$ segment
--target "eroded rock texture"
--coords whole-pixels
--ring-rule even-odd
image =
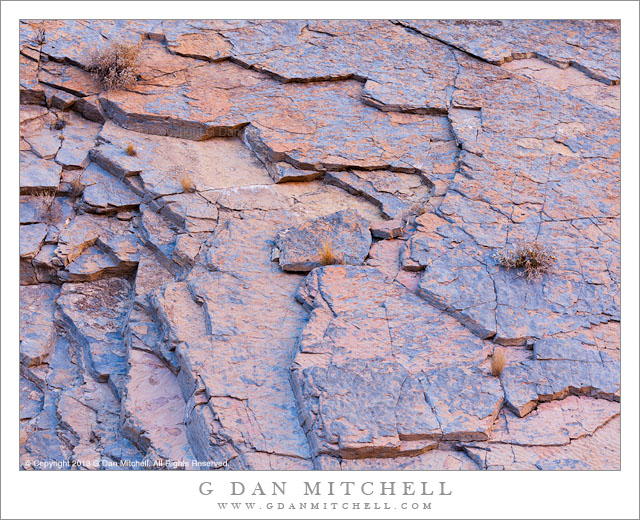
[[[619,469],[620,396],[619,25],[608,21],[64,21],[22,21],[20,73],[20,420],[22,468],[78,469]],[[125,90],[105,90],[86,69],[90,53],[114,42],[138,45],[140,68],[136,83]],[[556,256],[550,271],[533,281],[501,266],[497,253],[522,241],[542,241]],[[492,375],[492,354],[504,347],[507,361],[500,375]]]

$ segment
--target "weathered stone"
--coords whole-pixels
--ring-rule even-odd
[[[224,62],[187,70],[187,78],[179,87],[185,97],[178,97],[152,91],[134,98],[118,93],[109,93],[103,100],[103,107],[116,123],[126,128],[149,134],[163,135],[199,140],[214,136],[236,135],[251,116],[251,146],[262,159],[274,162],[285,162],[299,169],[318,171],[356,168],[375,169],[393,169],[401,171],[432,171],[433,177],[448,176],[455,170],[455,156],[457,152],[446,117],[433,115],[386,113],[360,103],[358,97],[362,87],[356,81],[322,85],[315,83],[301,85],[293,83],[282,84],[228,62]],[[225,93],[211,105],[203,95],[212,88]],[[257,114],[256,95],[263,99],[265,111]],[[383,130],[389,124],[397,125],[401,132],[390,134]],[[312,103],[327,108],[321,113],[305,109]],[[269,116],[275,110],[289,115]],[[194,100],[186,105],[182,100],[188,98]]]
[[[489,374],[475,369],[460,368],[456,367],[424,372],[423,384],[427,401],[433,409],[441,429],[444,440],[481,440],[488,439],[495,418],[503,402],[503,394],[500,382]]]
[[[399,452],[416,453],[435,447],[434,439],[486,438],[504,396],[497,380],[468,367],[473,363],[481,361],[487,354],[482,342],[450,317],[441,314],[399,285],[384,277],[378,270],[367,267],[335,267],[317,268],[307,277],[298,294],[298,300],[314,310],[300,338],[299,349],[292,370],[293,383],[300,405],[301,421],[315,451],[346,457],[362,457],[396,456]],[[331,430],[336,407],[362,411],[366,399],[381,400],[376,413],[360,414],[354,411],[345,422],[338,421],[342,430]],[[456,415],[457,408],[448,408],[448,403],[457,398],[463,400],[462,410]],[[454,336],[459,349],[451,352],[446,346]],[[344,398],[345,393],[363,401],[356,404]],[[418,381],[424,379],[421,387]]]
[[[38,415],[42,409],[44,397],[42,392],[38,387],[28,380],[20,376],[20,420],[31,419]]]
[[[619,451],[620,441],[619,429],[620,417],[614,417],[596,429],[593,433],[584,435],[561,444],[522,446],[517,444],[501,443],[482,443],[476,446],[464,446],[465,452],[477,463],[480,468],[492,470],[533,470],[542,469],[579,470],[602,468],[614,470],[619,469],[621,463],[615,454]],[[554,433],[549,436],[553,439]]]
[[[620,403],[586,397],[569,396],[564,400],[542,403],[532,412],[522,419],[508,411],[503,411],[503,420],[497,422],[492,436],[491,441],[525,446],[542,445],[565,445],[576,439],[588,435],[592,435],[595,431],[620,413]]]
[[[505,394],[505,404],[520,417],[524,417],[540,402],[563,398],[569,395],[588,395],[613,401],[618,399],[617,395],[620,387],[619,378],[619,362],[595,362],[556,360],[547,361],[524,361],[518,364],[505,367],[501,375],[501,379]]]
[[[109,378],[126,373],[126,354],[122,336],[120,332],[130,306],[130,287],[126,280],[118,278],[107,278],[93,282],[64,284],[57,300],[57,304],[62,314],[62,324],[82,347],[87,370],[97,381],[106,382]]]
[[[598,363],[607,361],[607,359],[602,357],[601,353],[595,350],[585,348],[581,341],[577,340],[548,338],[543,340],[536,341],[533,350],[533,359],[538,360],[557,360],[580,361]]]
[[[110,213],[125,210],[137,209],[141,202],[141,198],[133,192],[123,183],[105,171],[93,162],[81,175],[81,182],[85,185],[82,198],[83,202],[93,211],[97,213]]]
[[[46,100],[44,90],[37,80],[37,75],[38,65],[37,61],[28,57],[21,53],[20,56],[20,103],[25,104],[46,105]]]
[[[88,155],[90,150],[94,145],[94,141],[97,137],[101,128],[99,124],[93,123],[70,112],[65,119],[65,125],[62,131],[63,140],[61,144],[60,148],[55,157],[56,162],[68,168],[86,168],[89,164],[89,159]]]
[[[268,161],[265,161],[265,166],[273,180],[277,183],[286,182],[303,182],[313,180],[322,176],[323,176],[324,172],[301,170],[293,167],[285,163],[272,163]]]
[[[44,126],[36,133],[31,133],[23,136],[23,139],[30,145],[30,149],[35,155],[41,159],[53,159],[56,155],[62,144],[62,134],[48,126]],[[29,165],[25,164],[26,169],[32,167],[29,163]]]
[[[21,193],[31,193],[46,190],[57,190],[60,182],[60,174],[62,170],[61,166],[57,164],[53,161],[40,159],[35,154],[26,152],[20,152],[20,187]]]
[[[193,456],[186,437],[184,420],[185,402],[175,376],[156,356],[137,350],[129,350],[127,380],[122,406],[124,421],[123,430],[136,440],[136,444],[142,446],[147,450],[151,449],[161,458],[177,464],[191,462]]]
[[[478,466],[474,463],[472,459],[464,453],[446,450],[434,449],[413,457],[399,457],[393,461],[393,465],[394,469],[411,471],[412,470],[420,471],[429,470],[477,470]],[[340,461],[337,468],[331,467],[321,467],[316,469],[326,469],[331,470],[335,469],[348,470],[388,470],[391,461],[387,458],[364,458],[362,459],[345,459]]]
[[[371,235],[369,231],[369,223],[355,212],[342,211],[304,224],[298,227],[280,230],[276,238],[276,244],[280,252],[279,263],[283,270],[306,272],[333,259],[323,259],[323,247],[335,258],[335,263],[340,263],[352,265],[361,265],[368,253],[371,242]]]
[[[408,373],[400,365],[380,363],[373,364],[357,360],[337,366],[329,366],[323,369],[313,367],[302,371],[299,392],[305,406],[305,415],[318,417],[313,423],[303,425],[309,432],[311,446],[317,454],[327,453],[347,458],[396,456],[403,453],[414,455],[435,447],[436,443],[428,440],[430,436],[438,436],[440,431],[436,418],[430,410],[421,417],[415,417],[413,423],[407,423],[403,415],[407,410],[407,401],[414,397],[401,392]],[[401,443],[400,434],[406,442]]]
[[[67,281],[90,281],[105,277],[105,276],[122,275],[126,270],[122,268],[118,259],[111,254],[103,251],[96,246],[92,246],[87,249],[71,263],[67,265],[65,270],[59,273],[60,278]]]
[[[620,77],[619,26],[618,21],[592,20],[433,20],[410,20],[402,23],[427,35],[459,48],[493,63],[499,64],[516,59],[536,57],[543,59],[562,69],[572,65],[601,81],[608,83],[617,83]]]
[[[592,78],[574,66],[570,66],[565,69],[560,69],[556,66],[537,58],[515,60],[503,63],[502,68],[527,77],[573,96],[580,98],[599,107],[618,113],[620,109],[620,85],[607,85],[602,82]]]
[[[195,190],[199,191],[255,184],[271,184],[271,180],[261,163],[242,144],[238,139],[216,139],[203,142],[193,142],[189,140],[154,136],[125,130],[111,123],[106,123],[100,134],[100,144],[92,152],[92,157],[101,167],[115,175],[122,177],[138,173],[142,179],[144,190],[154,196],[170,195],[185,192],[181,182],[188,178],[192,183]],[[136,152],[136,156],[130,156],[124,151],[130,143]],[[243,169],[239,168],[238,164],[244,164]]]
[[[56,334],[54,319],[55,303],[59,293],[59,288],[54,285],[43,284],[36,286],[20,286],[20,362],[26,366],[34,366],[46,362],[52,353],[55,344]]]
[[[35,271],[36,280],[40,283],[58,283],[57,272],[57,268],[54,264],[56,246],[52,244],[46,244],[41,247],[37,255],[32,259],[31,263]]]
[[[139,226],[139,235],[145,245],[151,249],[161,257],[166,268],[175,271],[176,267],[172,261],[173,252],[175,248],[176,240],[177,230],[173,229],[169,222],[145,205],[140,206],[142,215]]]
[[[617,288],[617,266],[609,271],[606,266],[618,253],[619,242],[603,236],[594,228],[586,233],[576,232],[593,226],[586,216],[608,222],[608,226],[617,227],[617,170],[618,140],[614,136],[605,143],[586,143],[585,125],[591,125],[589,133],[609,135],[615,123],[611,115],[546,88],[529,84],[524,79],[509,77],[503,72],[461,56],[460,62],[465,63],[452,101],[454,105],[479,109],[482,125],[480,132],[469,132],[460,113],[452,119],[454,133],[462,148],[462,172],[457,175],[436,211],[445,221],[424,219],[413,238],[406,265],[410,270],[425,266],[420,288],[422,294],[435,304],[454,314],[484,337],[494,336],[502,343],[522,343],[528,338],[574,330],[592,323],[618,319]],[[550,273],[535,281],[527,281],[516,271],[508,271],[497,264],[495,253],[518,242],[536,239],[554,251],[557,259]],[[515,98],[493,105],[487,102],[500,97],[496,81],[501,77],[523,91],[537,92],[556,112],[552,118],[528,101],[528,96]],[[530,130],[521,132],[515,113],[526,108],[537,137],[532,139]],[[569,250],[578,251],[588,259],[580,267]],[[585,167],[602,181],[595,182],[584,175]],[[593,147],[599,149],[600,159],[593,158]],[[582,122],[568,124],[563,121],[578,119]],[[581,163],[580,173],[573,167]],[[514,180],[513,171],[521,172]]]
[[[33,224],[20,226],[20,257],[30,259],[36,256],[42,245],[48,231],[48,226],[42,222],[37,224]]]
[[[26,195],[20,197],[20,224],[35,224],[42,221],[42,210],[41,212],[42,205],[38,197]]]
[[[189,421],[186,429],[195,455],[209,460],[232,459],[241,467],[252,467],[252,459],[243,454],[248,451],[266,452],[274,455],[269,463],[271,467],[293,467],[309,467],[309,447],[297,422],[294,400],[289,381],[287,363],[299,329],[301,311],[292,298],[299,278],[272,269],[269,262],[270,246],[267,237],[276,230],[265,233],[264,222],[257,219],[233,219],[227,225],[217,228],[215,238],[206,245],[206,265],[215,266],[213,271],[194,269],[188,277],[188,287],[180,283],[169,285],[157,305],[165,311],[185,379],[182,385],[186,397]],[[249,317],[259,302],[268,302],[274,312],[268,313],[257,323]]]
[[[373,237],[383,239],[389,239],[396,238],[402,235],[404,228],[404,223],[400,220],[391,220],[371,227],[371,233]]]
[[[55,253],[56,257],[55,264],[64,267],[81,255],[84,250],[94,245],[98,245],[105,250],[112,253],[122,261],[138,262],[135,257],[137,253],[135,245],[137,238],[130,232],[131,223],[103,216],[85,213],[76,216],[59,234],[57,247]]]
[[[410,469],[619,469],[620,251],[619,102],[619,24],[603,21],[94,20],[22,20],[20,25],[21,285],[31,304],[22,307],[20,463],[83,461],[76,469],[130,469],[133,462],[200,461],[230,469]],[[136,81],[125,89],[105,91],[86,70],[89,56],[114,41],[137,45],[140,67]],[[531,239],[547,245],[556,258],[550,271],[533,281],[499,265],[497,252]],[[333,239],[355,254],[354,266],[319,266],[319,248]],[[501,376],[488,375],[496,342],[508,347]],[[336,214],[351,215],[355,229],[323,228]],[[284,267],[297,246],[307,279]],[[280,244],[283,230],[299,230],[291,244]]]
[[[169,195],[155,201],[162,207],[161,212],[176,224],[183,227],[189,232],[195,233],[200,232],[210,232],[214,230],[217,224],[218,214],[217,206],[209,201],[207,197],[203,197],[198,194],[186,193],[182,193],[174,195]]]
[[[101,89],[99,82],[88,72],[78,67],[65,63],[50,60],[43,63],[38,72],[38,79],[41,83],[60,90],[78,97],[83,97],[99,93]]]

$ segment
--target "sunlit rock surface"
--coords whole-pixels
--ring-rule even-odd
[[[64,469],[444,469],[618,469],[620,465],[620,75],[619,24],[608,21],[377,20],[373,21],[69,20],[20,22],[20,462],[26,470],[46,461]],[[90,53],[113,42],[138,45],[140,68],[136,83],[125,90],[105,90],[86,69]],[[523,241],[543,242],[556,256],[550,270],[533,281],[501,266],[497,254]],[[506,360],[499,376],[492,373],[494,349],[505,348]]]

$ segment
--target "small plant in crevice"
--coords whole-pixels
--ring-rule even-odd
[[[86,186],[82,183],[80,176],[79,174],[77,177],[76,177],[70,182],[71,194],[75,199],[81,195],[82,195],[83,191]]]
[[[410,225],[415,224],[415,220],[420,216],[426,213],[427,209],[427,201],[416,201],[406,208],[401,214],[401,219],[404,225]]]
[[[130,143],[126,146],[125,151],[128,156],[136,156],[137,154],[137,152],[133,144]]]
[[[46,41],[46,32],[44,28],[42,27],[37,28],[35,31],[34,43],[36,43],[36,45],[42,46]]]
[[[109,47],[104,49],[96,50],[90,55],[86,69],[91,72],[95,79],[101,83],[106,90],[117,90],[126,88],[134,84],[138,77],[139,69],[138,52],[139,54],[139,45],[131,45],[120,43],[114,43]]]
[[[37,194],[37,201],[39,214],[42,221],[48,224],[53,224],[59,221],[61,217],[60,207],[56,202],[55,192],[51,192],[43,191]]]
[[[334,250],[333,245],[330,241],[324,241],[319,251],[320,257],[320,261],[321,265],[327,265],[342,264],[343,262],[341,258],[336,254]]]
[[[60,130],[64,129],[66,125],[66,121],[61,117],[57,117],[57,118],[55,122],[51,124],[51,128],[55,130]]]
[[[185,193],[190,193],[195,191],[195,185],[189,173],[184,171],[180,176],[179,181]]]
[[[493,353],[491,356],[491,374],[496,377],[500,375],[504,368],[505,362],[506,357],[504,348],[495,347]]]
[[[515,247],[508,249],[505,248],[494,255],[499,264],[506,269],[516,269],[520,270],[520,274],[524,276],[529,280],[533,280],[539,278],[542,274],[549,271],[557,257],[545,246],[536,241],[530,241],[528,242],[519,242]]]

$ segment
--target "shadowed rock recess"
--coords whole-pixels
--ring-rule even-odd
[[[619,24],[608,21],[201,21],[21,21],[20,28],[20,457],[21,468],[104,469],[179,468],[232,469],[618,469],[620,465],[620,239]],[[91,53],[115,42],[138,45],[138,80],[123,90],[105,90],[87,70]],[[533,240],[545,245],[556,257],[549,271],[532,280],[500,265],[499,252]],[[492,375],[492,355],[496,348],[505,349],[506,363],[499,375]]]

